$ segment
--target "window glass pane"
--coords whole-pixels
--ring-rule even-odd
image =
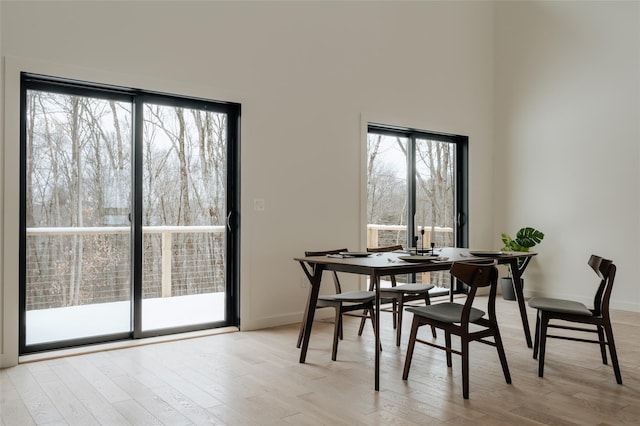
[[[26,234],[25,299],[26,345],[131,331],[130,300],[131,291],[130,272],[130,227],[128,219],[131,189],[131,104],[94,98],[28,90],[26,98],[26,195],[25,210]]]
[[[425,246],[432,242],[438,247],[455,247],[455,184],[454,180],[455,150],[455,145],[451,143],[422,139],[416,139],[416,224],[419,229],[425,228]]]
[[[407,191],[407,157],[408,139],[404,137],[382,135],[369,132],[368,139],[368,190],[367,213],[368,232],[367,247],[381,247],[399,244],[407,246],[407,210],[408,206]]]
[[[455,247],[455,187],[454,183],[455,145],[451,143],[422,139],[416,139],[415,149],[416,155],[416,229],[424,229],[424,236],[420,235],[421,243],[427,248],[432,242],[436,247]],[[450,275],[448,271],[438,271],[423,275],[424,280],[438,287],[448,288],[450,284]],[[429,275],[428,279],[425,275]]]
[[[226,213],[227,115],[180,107],[146,104],[144,109],[143,186],[143,284],[142,331],[221,321],[225,320],[225,297],[226,293],[225,262]]]

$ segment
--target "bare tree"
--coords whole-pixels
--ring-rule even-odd
[[[368,196],[367,215],[369,223],[377,223],[403,225],[407,214],[407,189],[403,173],[393,169],[390,164],[407,164],[407,137],[394,137],[373,133],[368,136]],[[418,225],[432,225],[442,227],[453,227],[453,219],[454,200],[453,157],[454,153],[452,143],[421,139],[417,139],[415,144],[416,164],[416,189],[417,215],[415,219]],[[401,235],[396,235],[398,244],[402,242]],[[453,241],[442,241],[447,244]]]
[[[28,91],[27,142],[27,222],[29,227],[85,227],[110,225],[115,219],[127,223],[131,182],[131,106],[126,103],[95,98],[34,91]],[[143,226],[158,225],[223,224],[225,219],[226,151],[226,115],[198,110],[146,104],[143,125]],[[28,306],[49,307],[130,299],[129,241],[126,235],[76,235],[71,236],[45,236],[28,238],[29,285]],[[172,249],[174,294],[190,294],[207,291],[224,291],[225,240],[218,235],[175,234]],[[143,269],[145,296],[157,295],[162,247],[157,239],[145,235]]]

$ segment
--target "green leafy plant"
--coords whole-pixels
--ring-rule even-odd
[[[529,249],[540,243],[544,237],[544,233],[533,228],[529,227],[524,227],[517,232],[515,240],[505,233],[501,233],[501,237],[504,244],[503,251],[513,251],[528,252]]]
[[[544,233],[533,228],[529,227],[524,227],[517,232],[515,240],[505,233],[501,233],[501,237],[504,244],[502,251],[511,251],[528,252],[529,249],[540,243],[544,237]],[[519,258],[517,262],[519,269],[524,267],[526,260]],[[507,268],[510,278],[512,274],[511,266],[508,265]]]

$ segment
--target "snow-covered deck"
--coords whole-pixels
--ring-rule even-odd
[[[131,302],[113,302],[107,303],[27,311],[26,315],[27,327],[26,343],[28,345],[131,331]],[[197,295],[144,299],[142,303],[142,330],[155,330],[190,325],[221,321],[225,320],[225,292],[217,292]]]

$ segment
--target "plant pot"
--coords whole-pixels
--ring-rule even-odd
[[[502,296],[504,300],[516,301],[516,295],[513,283],[512,277],[503,277],[499,280],[501,280],[501,286]],[[519,284],[521,289],[523,286],[523,279],[521,279]]]

